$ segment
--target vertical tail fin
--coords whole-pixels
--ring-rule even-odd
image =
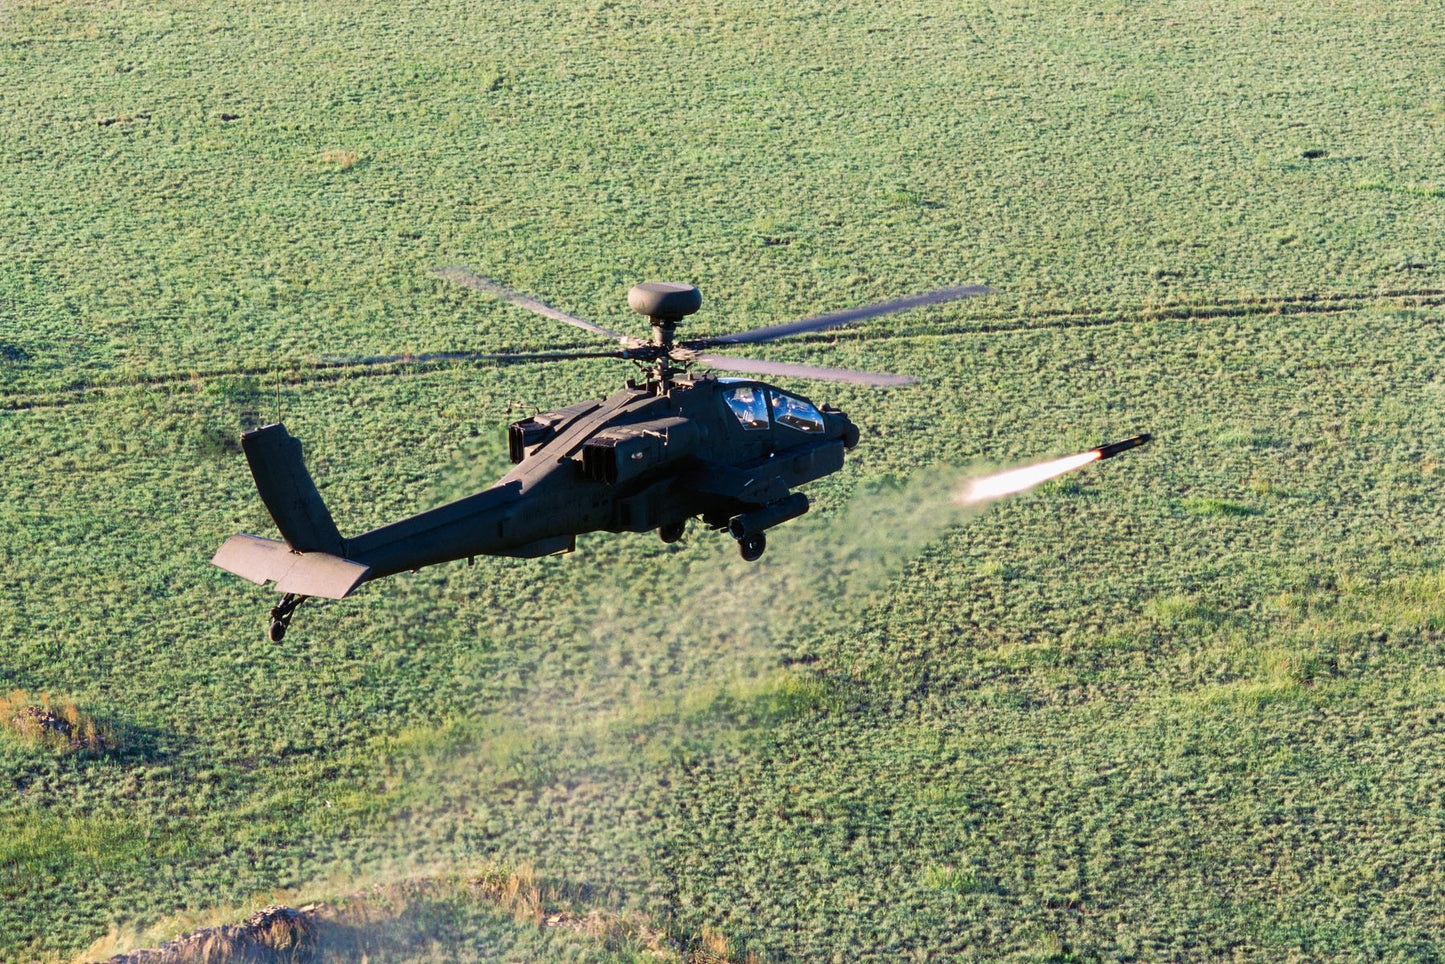
[[[301,443],[289,434],[281,423],[274,423],[242,434],[241,444],[261,496],[284,539],[291,549],[302,552],[321,552],[336,556],[344,556],[343,540],[304,464]]]

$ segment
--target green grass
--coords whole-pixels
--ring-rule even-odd
[[[1441,533],[1445,131],[1437,73],[1445,38],[1430,7],[950,4],[279,5],[8,3],[0,12],[0,540],[0,692],[62,693],[115,731],[116,745],[86,754],[0,739],[0,960],[67,960],[109,933],[146,938],[283,898],[299,903],[369,883],[485,865],[538,875],[571,911],[653,922],[676,950],[785,959],[1427,959],[1441,955],[1440,733],[1445,605]],[[317,367],[326,357],[584,345],[582,334],[435,280],[426,269],[462,262],[564,309],[634,333],[626,287],[656,277],[696,282],[706,299],[692,331],[729,331],[951,283],[985,282],[1000,295],[760,350],[771,358],[920,374],[916,389],[796,386],[851,413],[866,439],[754,567],[696,525],[677,547],[644,536],[583,537],[574,556],[438,567],[302,610],[282,645],[263,639],[268,594],[207,565],[226,535],[272,530],[234,440],[239,429],[284,416],[346,534],[481,487],[504,469],[507,420],[613,389],[630,371],[604,364]],[[639,947],[582,931],[563,936],[446,895],[407,905],[393,959],[629,959]],[[1152,445],[975,513],[948,498],[966,477],[1142,432]]]

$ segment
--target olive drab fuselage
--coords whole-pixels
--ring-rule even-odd
[[[839,470],[845,447],[857,443],[858,431],[842,413],[757,381],[705,377],[680,377],[663,393],[654,386],[628,387],[608,398],[534,416],[509,426],[509,450],[517,466],[488,490],[345,541],[345,557],[367,566],[369,579],[440,562],[478,555],[540,556],[573,549],[577,534],[596,531],[637,532],[678,525],[697,515],[711,528],[728,528],[737,517],[788,501],[791,488]]]

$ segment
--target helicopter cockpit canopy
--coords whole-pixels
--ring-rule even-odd
[[[769,427],[767,404],[762,387],[758,385],[743,383],[729,388],[722,393],[728,407],[745,429],[765,429]]]
[[[766,429],[770,426],[769,403],[771,403],[771,422],[803,432],[818,433],[824,432],[824,421],[817,409],[805,400],[778,390],[751,383],[739,383],[728,388],[722,393],[725,403],[745,429]]]
[[[769,389],[773,419],[778,424],[785,425],[800,431],[811,433],[820,433],[824,431],[824,424],[822,416],[812,404],[800,398],[787,394],[776,389]]]

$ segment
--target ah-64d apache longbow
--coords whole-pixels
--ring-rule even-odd
[[[261,585],[271,580],[284,598],[271,610],[270,639],[281,640],[298,605],[310,597],[344,598],[364,582],[429,565],[483,555],[532,558],[573,550],[578,533],[657,530],[663,542],[676,542],[691,517],[736,538],[743,560],[757,560],[764,552],[767,530],[809,511],[809,499],[794,488],[838,471],[861,433],[843,412],[757,380],[690,373],[687,366],[755,375],[801,377],[884,386],[912,384],[910,377],[709,354],[704,349],[765,342],[901,311],[991,293],[983,286],[951,287],[910,297],[727,335],[678,340],[676,325],[702,305],[698,289],[686,284],[646,283],[631,288],[628,305],[650,319],[651,340],[628,337],[507,290],[461,267],[437,269],[440,277],[502,298],[514,304],[618,342],[611,350],[452,356],[517,362],[619,357],[639,363],[645,375],[604,400],[589,400],[513,422],[508,428],[509,454],[516,467],[486,490],[349,539],[342,537],[305,467],[300,444],[279,422],[243,434],[240,441],[259,491],[285,542],[243,533],[229,538],[212,559],[215,565]]]

